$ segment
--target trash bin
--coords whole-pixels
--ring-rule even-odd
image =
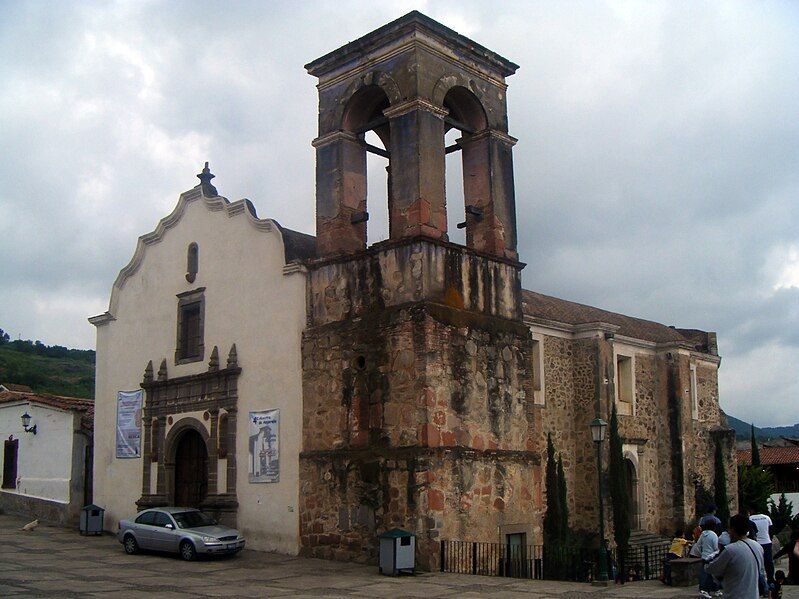
[[[385,575],[397,575],[402,571],[413,573],[415,566],[415,534],[396,528],[386,532],[379,536],[379,572]]]
[[[97,535],[103,533],[103,519],[105,510],[101,507],[94,504],[90,504],[81,509],[80,520],[80,533],[84,535],[93,534]]]

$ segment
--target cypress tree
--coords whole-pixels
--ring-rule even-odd
[[[750,441],[751,445],[751,465],[759,467],[761,466],[761,461],[758,447],[755,435],[754,425],[751,423],[751,437]]]
[[[561,525],[560,528],[560,539],[563,546],[568,545],[569,527],[568,521],[569,515],[567,497],[567,491],[565,475],[563,467],[563,463],[561,455],[559,453],[557,467],[557,473],[559,492]]]
[[[721,521],[723,530],[727,530],[730,515],[729,510],[729,501],[727,493],[727,480],[724,462],[724,456],[721,441],[717,438],[715,442],[714,489],[714,502],[717,508],[718,517]]]
[[[547,509],[544,517],[543,526],[544,545],[548,547],[560,546],[561,534],[561,528],[562,518],[560,512],[561,501],[559,496],[560,492],[554,446],[551,438],[551,434],[548,434],[547,443],[547,462],[545,482],[546,502]]]
[[[615,540],[618,554],[618,561],[620,572],[624,572],[626,557],[630,534],[630,498],[628,494],[628,474],[624,462],[622,442],[619,432],[617,413],[614,405],[610,421],[609,450],[609,468],[608,473],[609,477]]]

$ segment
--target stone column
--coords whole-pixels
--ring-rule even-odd
[[[482,212],[480,216],[466,213],[466,245],[471,248],[504,258],[517,259],[516,240],[515,194],[513,173],[512,148],[517,140],[501,131],[486,129],[471,135],[466,135],[457,142],[463,149],[464,205],[479,208]]]
[[[149,495],[151,492],[150,486],[151,476],[151,418],[145,409],[142,417],[143,423],[142,448],[142,495]]]
[[[420,235],[446,239],[447,229],[445,186],[444,117],[448,112],[425,100],[418,98],[394,105],[384,111],[384,115],[390,119],[391,196],[389,200],[390,212],[390,230],[389,235],[392,240]]]
[[[208,442],[208,480],[207,495],[215,495],[218,491],[218,483],[217,479],[218,475],[217,467],[218,455],[218,441],[217,443],[219,410],[217,409],[209,410],[210,416],[210,434]]]
[[[648,525],[647,516],[648,512],[646,492],[646,485],[647,479],[646,474],[645,445],[637,445],[637,452],[638,461],[637,470],[637,476],[638,486],[637,490],[639,506],[638,513],[638,526],[642,529],[646,529]]]
[[[227,446],[228,450],[227,459],[227,494],[236,494],[236,441],[237,419],[237,408],[231,407],[227,409],[228,417],[228,433]]]
[[[319,255],[342,253],[349,253],[362,250],[366,247],[366,221],[352,224],[352,217],[367,210],[366,197],[367,193],[366,176],[366,153],[359,136],[345,131],[336,131],[319,137],[311,144],[316,148],[317,248]]]
[[[157,418],[158,422],[157,451],[159,456],[157,476],[157,494],[164,496],[167,494],[166,467],[165,440],[166,420],[165,415]]]

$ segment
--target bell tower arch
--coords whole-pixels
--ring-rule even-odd
[[[319,135],[313,142],[317,155],[316,173],[317,255],[308,265],[307,327],[303,334],[303,448],[300,458],[300,531],[303,554],[324,557],[367,559],[377,556],[376,535],[397,526],[417,533],[417,554],[422,568],[435,568],[443,538],[504,543],[498,534],[509,522],[532,540],[539,518],[534,500],[540,488],[539,411],[533,405],[531,333],[521,318],[521,265],[517,255],[512,156],[513,138],[508,135],[505,78],[515,72],[517,65],[415,11],[305,66],[319,81]],[[366,247],[369,207],[366,154],[370,151],[388,159],[389,238]],[[464,206],[458,226],[466,230],[466,246],[450,242],[447,227],[446,155],[459,152],[462,161]],[[454,143],[445,144],[445,135],[453,129],[459,132]],[[378,141],[367,143],[367,132],[374,132]]]
[[[445,154],[462,150],[466,204],[464,223],[469,248],[503,258],[517,259],[512,149],[516,140],[508,135],[508,127],[505,78],[515,72],[518,66],[416,11],[306,65],[308,72],[319,79],[319,134],[313,143],[317,153],[316,189],[318,254],[322,256],[353,253],[365,249],[367,211],[365,152],[373,151],[389,159],[389,240],[420,237],[448,241],[445,178]],[[451,147],[444,148],[444,133],[453,127],[461,131],[462,137]],[[375,131],[386,148],[372,147],[363,140],[366,131]]]

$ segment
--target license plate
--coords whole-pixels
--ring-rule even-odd
[[[235,543],[231,543],[226,545],[226,549],[232,549],[236,548],[237,544]]]

